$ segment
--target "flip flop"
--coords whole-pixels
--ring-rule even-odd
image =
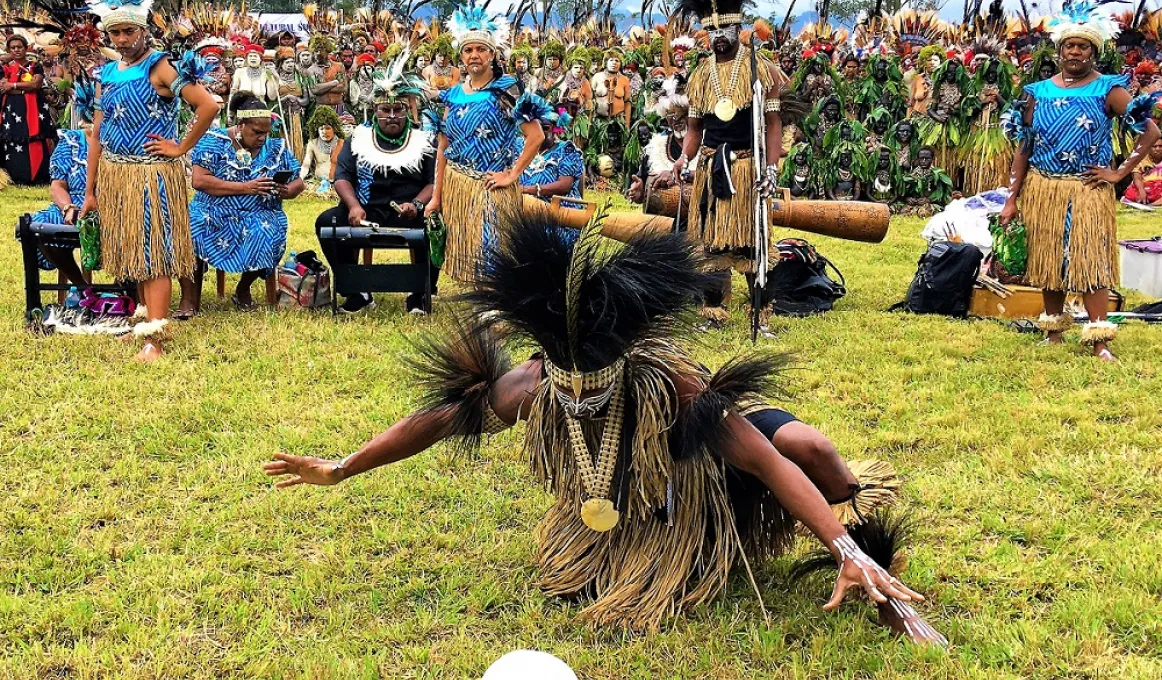
[[[183,310],[179,309],[172,314],[173,318],[178,321],[188,321],[192,319],[196,314],[196,312],[191,310]]]
[[[237,310],[245,312],[252,312],[256,310],[258,306],[253,302],[243,304],[236,294],[231,295],[231,302]]]

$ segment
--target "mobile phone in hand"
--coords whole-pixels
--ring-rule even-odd
[[[294,173],[290,171],[279,171],[274,174],[273,180],[276,184],[283,185],[289,184],[294,176]]]

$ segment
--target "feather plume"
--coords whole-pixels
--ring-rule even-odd
[[[670,339],[675,331],[689,327],[684,323],[693,312],[696,298],[713,279],[700,271],[702,261],[683,234],[642,233],[619,245],[608,241],[601,246],[609,251],[577,260],[587,263],[584,278],[575,279],[571,310],[568,304],[570,275],[574,270],[574,231],[558,225],[549,214],[537,212],[505,218],[514,225],[489,254],[472,290],[461,297],[486,324],[501,324],[515,335],[538,343],[552,363],[586,372],[606,367],[638,344],[658,338]]]

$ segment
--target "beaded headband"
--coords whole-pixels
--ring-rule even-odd
[[[274,113],[268,109],[247,109],[236,112],[235,117],[240,120],[245,119],[272,118]]]
[[[719,14],[716,12],[709,16],[700,18],[701,24],[705,27],[710,26],[719,27],[728,25],[743,24],[743,17],[741,13],[725,14]]]

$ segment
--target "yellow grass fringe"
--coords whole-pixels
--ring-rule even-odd
[[[1082,344],[1092,346],[1098,344],[1106,344],[1112,342],[1116,337],[1118,328],[1116,324],[1106,321],[1098,321],[1084,324],[1082,331],[1080,340]]]
[[[298,161],[302,162],[305,155],[305,145],[303,135],[303,123],[302,114],[290,114],[285,119],[287,123],[286,127],[285,136],[286,142],[291,152]]]
[[[852,499],[831,506],[838,521],[846,527],[862,522],[864,518],[878,509],[894,505],[898,499],[898,490],[901,485],[901,480],[893,466],[885,461],[869,460],[848,461],[847,466],[860,485],[860,489]]]
[[[722,307],[717,307],[705,306],[700,308],[699,313],[701,317],[709,321],[717,323],[724,323],[730,320],[730,316],[729,311]]]
[[[668,447],[668,431],[677,416],[678,399],[667,372],[678,366],[684,371],[699,370],[678,352],[662,344],[636,351],[629,359],[628,377],[635,423],[631,461],[618,460],[618,470],[628,469],[627,494],[618,525],[604,534],[590,530],[580,519],[580,504],[585,500],[581,477],[570,447],[563,411],[545,380],[536,392],[525,436],[532,470],[557,498],[535,531],[542,588],[551,595],[594,597],[581,616],[596,625],[617,625],[639,630],[657,630],[665,618],[709,600],[725,587],[731,569],[743,556],[744,545],[754,547],[759,558],[778,552],[788,545],[790,524],[781,508],[767,498],[740,500],[760,504],[746,535],[739,537],[722,462],[705,455],[675,462]],[[604,423],[586,423],[582,425],[589,448],[596,452]],[[674,510],[668,523],[657,518],[654,510],[665,507],[672,492]]]
[[[102,156],[98,167],[97,194],[100,208],[102,257],[105,271],[116,280],[145,281],[162,277],[190,277],[196,260],[190,230],[188,180],[181,161],[142,163],[113,162]],[[167,198],[168,223],[163,210],[161,195],[162,187]],[[149,238],[150,260],[146,262],[145,247]],[[146,220],[147,201],[150,214]]]
[[[504,189],[489,191],[482,184],[483,175],[448,162],[445,169],[441,192],[442,212],[447,229],[446,257],[443,272],[454,280],[463,282],[473,280],[482,261],[485,222],[489,223],[497,237],[508,230],[506,215],[520,214],[522,199],[519,186],[513,185]]]
[[[690,202],[689,235],[714,250],[752,248],[754,241],[754,204],[756,191],[753,158],[739,158],[732,163],[730,173],[736,192],[730,199],[722,200],[716,199],[710,192],[712,157],[704,156],[695,171]],[[708,200],[705,215],[701,207],[704,194]]]
[[[1050,290],[1085,293],[1104,288],[1117,287],[1120,278],[1116,225],[1117,203],[1112,185],[1104,184],[1095,189],[1086,188],[1078,178],[1049,177],[1030,169],[1017,203],[1027,229],[1029,259],[1027,277],[1030,285]],[[1071,209],[1072,223],[1067,254],[1065,244],[1065,218]]]
[[[1050,315],[1043,312],[1038,318],[1036,322],[1036,327],[1044,333],[1055,332],[1064,332],[1070,329],[1074,323],[1073,315],[1068,314]]]
[[[970,196],[1008,186],[1008,180],[1013,160],[1013,152],[1007,148],[989,158],[977,157],[966,157],[963,164],[965,169],[965,180],[964,195]]]

